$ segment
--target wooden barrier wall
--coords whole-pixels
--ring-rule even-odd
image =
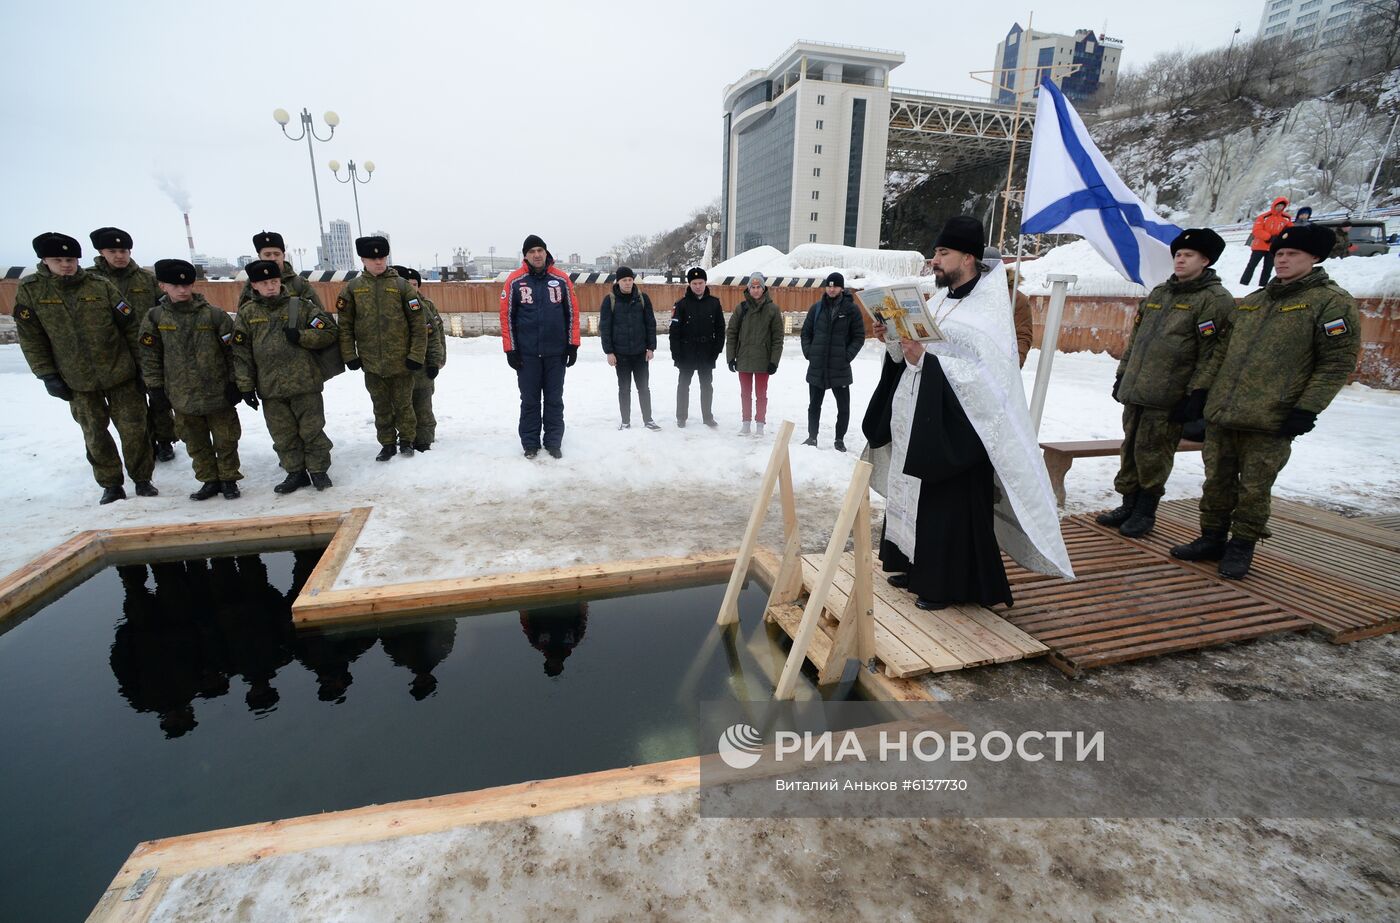
[[[1106,352],[1117,358],[1125,348],[1137,302],[1132,297],[1071,295],[1067,300],[1059,342],[1060,352]],[[1357,299],[1360,312],[1363,350],[1355,380],[1377,387],[1400,390],[1400,297]],[[443,313],[498,313],[500,286],[494,282],[445,283],[428,281],[422,288]],[[820,288],[770,288],[770,295],[784,312],[805,312],[821,295]],[[242,282],[200,282],[195,288],[212,303],[233,312]],[[641,285],[651,299],[660,321],[686,290],[686,285]],[[584,313],[596,312],[604,296],[611,290],[611,284],[581,284],[574,287]],[[740,286],[711,286],[711,290],[728,310],[735,308],[744,294]],[[17,280],[0,280],[0,314],[12,314]],[[1048,295],[1032,296],[1036,347],[1040,342]],[[312,283],[325,303],[332,308],[343,283]]]

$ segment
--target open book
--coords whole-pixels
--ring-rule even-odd
[[[944,339],[935,319],[917,285],[909,284],[867,288],[856,294],[862,304],[877,322],[887,326],[886,339],[894,341],[905,338],[921,342],[938,342]]]

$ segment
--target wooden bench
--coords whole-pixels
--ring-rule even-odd
[[[1058,506],[1063,508],[1065,501],[1064,479],[1075,458],[1116,456],[1120,454],[1123,439],[1109,439],[1063,442],[1053,442],[1039,443],[1044,453],[1044,459]],[[1202,451],[1203,443],[1182,439],[1176,451]]]

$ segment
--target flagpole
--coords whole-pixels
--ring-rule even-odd
[[[1010,193],[1019,136],[1020,117],[1023,88],[1018,87],[1015,95],[1016,101],[1012,125],[1012,142],[1004,194],[1004,201],[1001,219],[1000,236],[994,239],[999,243],[1004,238],[1006,233],[1010,199]],[[1028,16],[1028,23],[1025,38],[1033,43],[1033,10]],[[1018,59],[1021,50],[1018,46]],[[1020,47],[1025,47],[1023,43]]]

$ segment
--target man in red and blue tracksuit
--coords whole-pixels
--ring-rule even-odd
[[[542,443],[551,457],[561,459],[564,428],[563,390],[565,370],[576,362],[580,336],[578,303],[568,275],[555,267],[543,239],[532,234],[523,241],[523,264],[508,277],[500,295],[500,324],[507,361],[516,372],[521,396],[519,432],[525,457],[536,458]]]

